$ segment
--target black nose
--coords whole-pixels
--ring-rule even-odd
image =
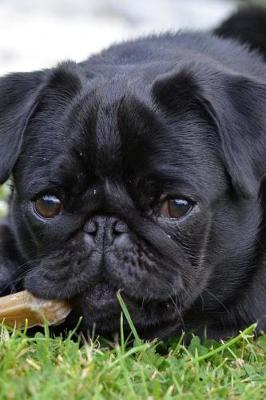
[[[84,227],[84,231],[86,234],[86,241],[92,243],[98,243],[102,242],[104,246],[105,245],[109,246],[119,239],[120,241],[124,237],[127,232],[128,234],[128,227],[126,223],[115,217],[103,216],[96,216],[86,223]]]

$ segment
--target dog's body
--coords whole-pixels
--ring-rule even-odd
[[[243,7],[222,23],[218,28],[214,30],[214,33],[219,36],[224,38],[233,39],[247,46],[252,50],[258,51],[264,58],[266,61],[266,14],[265,10],[259,7]]]
[[[25,288],[41,298],[73,298],[74,308],[68,322],[72,326],[83,316],[82,328],[107,333],[119,330],[120,309],[115,294],[120,290],[138,330],[143,337],[166,337],[190,329],[200,334],[207,328],[208,336],[225,338],[257,320],[261,329],[266,329],[266,276],[264,215],[265,209],[263,177],[266,170],[266,68],[260,56],[233,42],[220,39],[208,34],[191,33],[145,38],[115,46],[81,64],[65,63],[54,69],[6,76],[0,82],[0,181],[4,182],[12,172],[15,181],[10,203],[10,214],[1,229],[0,287],[2,294]]]

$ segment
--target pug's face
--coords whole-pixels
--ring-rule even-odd
[[[201,84],[195,79],[193,71],[167,73],[157,71],[150,75],[131,76],[97,77],[85,79],[77,65],[64,64],[54,71],[16,75],[7,83],[14,88],[14,96],[5,107],[8,111],[5,123],[16,124],[12,129],[17,132],[4,142],[5,172],[6,176],[13,170],[15,188],[10,208],[10,216],[19,249],[25,260],[24,287],[37,296],[52,299],[72,299],[74,307],[71,317],[74,322],[83,317],[82,327],[91,330],[94,325],[99,333],[113,332],[119,329],[120,308],[115,294],[120,291],[139,332],[147,337],[162,336],[173,327],[182,325],[191,309],[196,311],[200,300],[200,310],[219,310],[221,304],[237,294],[242,281],[246,279],[245,260],[241,272],[237,265],[250,255],[260,217],[260,209],[256,198],[250,196],[257,182],[249,165],[239,168],[232,155],[220,126],[213,114],[219,106],[211,98],[203,99]],[[231,103],[223,93],[216,93],[224,104]],[[238,150],[245,154],[246,148]]]

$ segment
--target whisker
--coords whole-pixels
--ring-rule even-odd
[[[230,312],[228,308],[226,306],[217,296],[207,289],[206,288],[202,290],[204,291],[208,294],[219,303],[228,314],[230,314]]]
[[[176,300],[174,300],[173,296],[170,296],[170,300],[171,300],[175,307],[176,312],[178,313],[179,319],[181,323],[181,325],[184,331],[185,329],[185,325],[184,321],[180,308],[178,307],[177,300],[179,303],[180,305],[180,299],[179,295],[176,295]],[[178,300],[177,299],[178,297]]]

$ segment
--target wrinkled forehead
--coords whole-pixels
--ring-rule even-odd
[[[59,99],[54,98],[42,104],[29,125],[20,159],[15,174],[23,172],[21,180],[32,193],[43,190],[52,185],[59,185],[78,192],[86,189],[87,185],[98,183],[108,178],[119,181],[131,180],[146,177],[172,185],[187,185],[193,187],[209,185],[208,177],[217,173],[211,166],[217,164],[212,144],[208,142],[208,132],[212,129],[198,111],[185,110],[174,116],[163,113],[148,95],[139,96],[135,93],[128,93],[126,85],[114,83],[106,84],[80,94],[67,106],[61,104]],[[217,176],[211,177],[217,181]]]

